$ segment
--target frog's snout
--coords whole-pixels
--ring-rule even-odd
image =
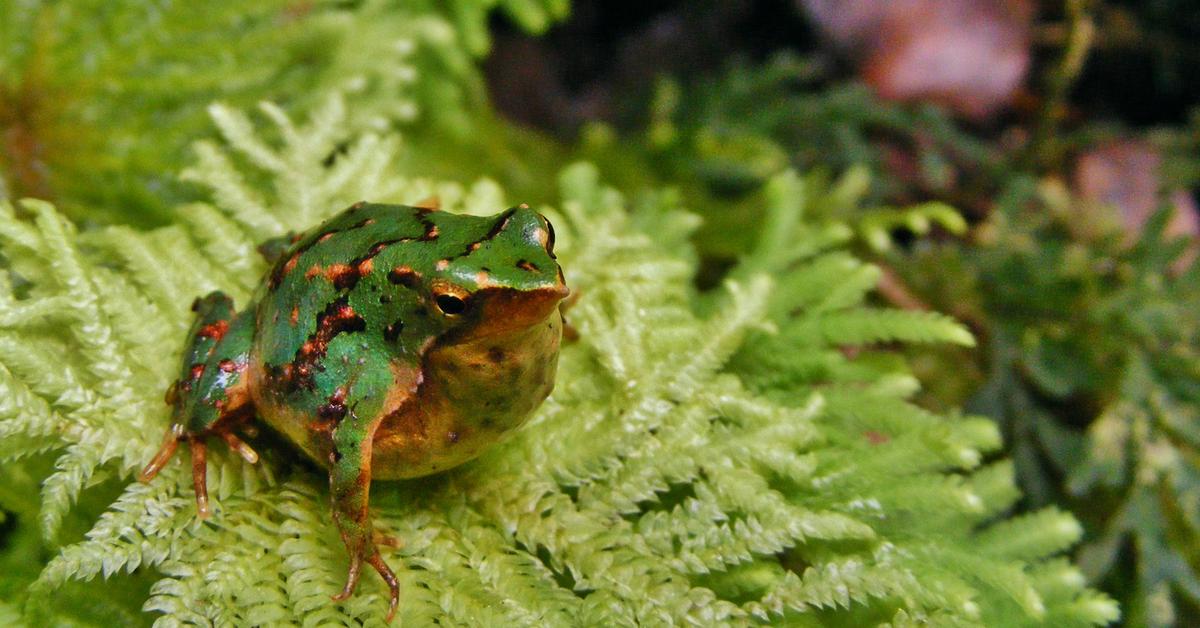
[[[568,288],[561,282],[556,285],[525,291],[502,289],[491,289],[482,291],[474,296],[478,309],[478,323],[469,334],[473,337],[488,336],[529,328],[542,322],[552,315],[569,292]]]
[[[563,281],[553,286],[530,291],[519,297],[519,302],[504,307],[507,315],[512,316],[527,324],[534,323],[543,319],[556,309],[561,301],[569,295],[570,291]]]
[[[562,268],[558,266],[555,286],[551,288],[558,296],[559,301],[566,298],[572,293],[566,283]]]

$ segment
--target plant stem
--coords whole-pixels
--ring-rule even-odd
[[[1051,70],[1046,80],[1044,99],[1038,113],[1034,132],[1026,154],[1027,165],[1046,167],[1051,166],[1061,159],[1062,146],[1056,137],[1059,125],[1065,116],[1069,91],[1079,76],[1094,42],[1096,28],[1090,0],[1066,0],[1068,31],[1065,48],[1058,62]]]

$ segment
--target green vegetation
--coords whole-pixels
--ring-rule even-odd
[[[864,85],[831,81],[822,65],[786,54],[696,80],[661,79],[638,130],[589,123],[574,143],[511,126],[489,109],[478,64],[489,52],[488,16],[500,11],[527,33],[540,33],[568,15],[565,0],[210,2],[198,11],[175,2],[27,1],[0,5],[0,414],[0,625],[379,624],[386,611],[385,587],[372,576],[345,603],[333,603],[346,560],[329,516],[324,477],[264,433],[257,466],[218,451],[209,459],[214,518],[198,522],[184,465],[172,464],[150,485],[133,479],[156,448],[169,412],[161,398],[181,352],[193,297],[220,288],[243,303],[265,269],[254,245],[265,238],[306,228],[357,200],[414,203],[436,195],[445,210],[485,213],[525,200],[554,220],[567,281],[581,297],[567,315],[580,338],[564,347],[557,390],[525,429],[475,462],[432,478],[375,485],[372,500],[380,524],[405,542],[386,558],[403,582],[398,625],[609,625],[668,624],[1087,626],[1117,621],[1166,626],[1200,609],[1200,268],[1187,241],[1170,236],[1168,207],[1136,226],[1068,189],[1065,156],[1130,133],[1112,125],[1059,128],[1048,151],[996,141],[932,105],[881,103]],[[1198,124],[1143,132],[1140,138],[1162,155],[1161,191],[1192,187],[1200,178]]]

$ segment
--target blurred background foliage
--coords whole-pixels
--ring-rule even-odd
[[[489,50],[488,15],[493,7],[502,10],[517,27],[539,33],[568,13],[567,0],[462,0],[447,2],[364,0],[355,2],[271,0],[249,3],[225,0],[197,4],[160,0],[75,0],[68,2],[18,0],[0,5],[0,164],[11,197],[32,196],[52,200],[83,223],[124,222],[145,227],[165,224],[168,206],[190,196],[175,175],[188,156],[187,145],[211,128],[204,108],[216,99],[241,108],[266,99],[303,112],[334,88],[353,95],[356,130],[404,127],[414,135],[465,138],[473,131],[472,120],[487,98],[474,63]],[[417,75],[440,77],[438,81],[415,81]]]
[[[14,1],[0,6],[0,196],[49,198],[84,226],[117,223],[149,228],[169,221],[168,208],[197,194],[175,176],[189,162],[187,143],[210,132],[203,104],[217,99],[238,107],[269,98],[299,115],[329,88],[349,92],[359,129],[400,127],[414,150],[404,151],[408,172],[466,180],[487,172],[519,197],[546,199],[559,165],[579,156],[596,162],[607,180],[629,191],[670,183],[705,221],[694,237],[704,264],[699,287],[714,286],[748,247],[769,178],[792,166],[831,186],[829,202],[814,202],[817,217],[853,224],[859,253],[884,269],[879,297],[900,308],[948,312],[967,322],[981,339],[981,350],[939,349],[910,354],[926,386],[922,402],[939,409],[961,406],[999,420],[1025,496],[1022,509],[1060,503],[1083,521],[1089,541],[1077,556],[1090,578],[1123,603],[1130,624],[1186,624],[1200,616],[1200,276],[1196,263],[1200,153],[1200,5],[1186,0],[993,0],[872,2],[868,0],[585,2],[510,0],[442,2],[278,0],[189,4],[165,1]],[[413,82],[415,71],[440,80]]]

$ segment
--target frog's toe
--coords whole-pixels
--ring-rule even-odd
[[[399,594],[399,584],[395,575],[383,559],[380,553],[377,551],[367,560],[377,571],[389,587],[390,594],[389,611],[385,621],[390,622],[394,616],[398,606]]]
[[[366,559],[367,563],[374,567],[388,586],[390,594],[389,610],[386,619],[387,623],[392,620],[398,607],[399,593],[399,582],[395,575],[383,559],[381,554],[376,549],[372,548],[371,553]],[[342,591],[330,597],[334,601],[344,601],[351,596],[358,582],[361,571],[362,558],[357,555],[352,555],[348,570],[347,579]],[[396,543],[399,542],[390,537],[382,537]]]
[[[374,543],[378,546],[383,546],[395,549],[403,548],[404,544],[403,541],[397,537],[386,534],[376,531],[374,534]]]
[[[218,432],[220,437],[225,441],[229,448],[238,454],[249,463],[254,464],[258,461],[259,457],[256,451],[229,430],[222,430]]]
[[[414,207],[436,211],[441,210],[441,201],[439,196],[435,194],[428,197],[420,201],[413,205]]]
[[[165,434],[159,450],[147,465],[140,472],[138,478],[143,483],[151,481],[165,466],[173,456],[184,433],[184,427],[179,424],[173,424]]]
[[[343,601],[349,598],[352,594],[356,586],[359,579],[361,566],[361,558],[356,554],[352,553],[347,575],[347,579],[342,591],[330,597],[334,601]]]
[[[209,504],[206,480],[207,465],[206,458],[207,448],[203,438],[190,438],[189,442],[192,461],[193,485],[197,507],[197,514],[200,519],[208,519],[211,515]]]

